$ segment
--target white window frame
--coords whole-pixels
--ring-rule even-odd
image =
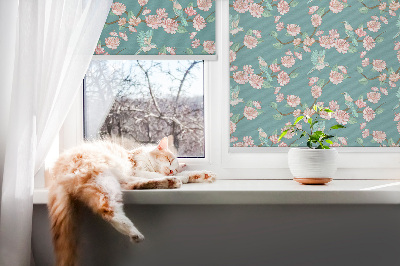
[[[183,158],[179,161],[187,163],[190,169],[204,169],[216,172],[220,179],[292,179],[287,163],[287,154],[288,148],[231,148],[229,141],[229,115],[230,111],[229,102],[230,97],[229,92],[230,85],[229,72],[229,16],[229,0],[217,0],[216,5],[216,45],[218,57],[218,61],[205,61],[204,70],[205,144],[205,158]],[[334,178],[339,179],[400,179],[400,148],[365,148],[348,147],[344,148],[337,148],[339,152],[338,165],[338,170]],[[80,93],[60,132],[60,152],[83,142],[83,93]]]

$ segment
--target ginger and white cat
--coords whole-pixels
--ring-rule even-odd
[[[69,266],[76,265],[77,258],[76,221],[76,201],[82,202],[108,222],[117,230],[137,243],[145,238],[124,213],[121,188],[126,190],[139,189],[164,189],[181,187],[182,183],[195,182],[214,182],[216,177],[213,173],[206,171],[183,171],[183,166],[179,164],[177,159],[168,148],[168,138],[163,138],[157,146],[145,146],[129,151],[118,144],[106,141],[87,143],[63,153],[56,162],[52,170],[54,181],[49,190],[49,201],[48,205],[53,237],[53,242],[58,266]]]

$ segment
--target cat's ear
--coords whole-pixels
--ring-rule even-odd
[[[159,143],[157,147],[158,150],[167,150],[168,148],[168,138],[166,137],[164,137]]]

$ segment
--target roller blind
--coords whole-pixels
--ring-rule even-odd
[[[328,120],[314,125],[314,129],[329,129],[332,125],[339,124],[347,128],[335,131],[332,146],[379,147],[400,146],[400,91],[398,87],[400,76],[400,3],[396,1],[361,0],[357,1],[338,0],[322,1],[283,0],[271,1],[230,0],[230,115],[230,142],[232,147],[268,147],[305,146],[305,139],[290,132],[278,143],[278,136],[301,115],[312,117],[314,113],[313,105],[329,108],[334,111],[334,115],[322,114]],[[306,127],[306,120],[301,120],[297,127]]]
[[[160,56],[168,55],[173,57],[197,59],[206,59],[211,60],[216,59],[215,36],[215,2],[212,0],[181,0],[177,1],[167,0],[122,0],[113,2],[106,22],[94,54],[101,55],[108,59],[114,58],[121,55],[133,58],[143,58],[144,55],[148,58],[160,58]]]

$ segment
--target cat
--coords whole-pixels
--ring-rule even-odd
[[[136,189],[168,189],[179,188],[183,183],[212,182],[216,181],[216,175],[208,171],[183,171],[185,166],[179,163],[177,158],[168,148],[168,138],[164,137],[157,146],[143,146],[129,151],[116,143],[108,141],[98,141],[86,143],[63,153],[55,163],[52,169],[53,182],[49,189],[49,200],[48,205],[54,248],[56,256],[56,262],[58,266],[71,266],[77,264],[76,216],[76,203],[80,202],[89,207],[93,212],[98,214],[118,231],[123,234],[128,236],[132,241],[137,242],[144,241],[144,237],[125,214],[123,210],[122,194],[121,189],[131,190]]]

